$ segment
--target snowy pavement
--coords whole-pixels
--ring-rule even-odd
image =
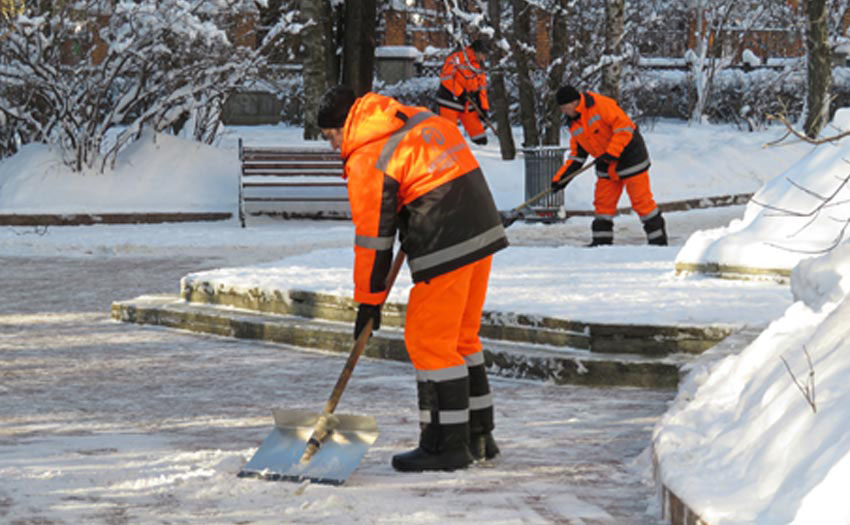
[[[414,446],[418,431],[413,371],[408,364],[362,359],[340,404],[339,412],[376,415],[381,434],[347,484],[341,487],[237,479],[236,474],[271,428],[271,407],[321,409],[343,364],[344,356],[115,322],[109,319],[110,302],[149,293],[175,292],[182,275],[234,262],[186,253],[173,257],[0,257],[0,282],[4,282],[0,318],[0,521],[12,523],[403,523],[542,523],[659,525],[646,452],[653,426],[675,393],[622,388],[593,389],[493,378],[497,423],[496,435],[504,454],[497,461],[456,473],[400,474],[390,469],[390,456]]]

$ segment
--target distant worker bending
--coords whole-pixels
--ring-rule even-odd
[[[440,86],[437,93],[437,101],[440,115],[456,124],[459,119],[473,143],[487,145],[486,131],[481,119],[488,120],[490,107],[486,89],[486,77],[483,66],[486,56],[486,46],[482,39],[476,39],[467,47],[448,56],[442,68],[440,78]]]
[[[617,210],[617,204],[624,188],[627,192],[633,209],[639,216],[650,245],[667,245],[667,236],[663,217],[653,198],[650,188],[649,171],[650,161],[647,149],[637,126],[618,105],[615,100],[597,93],[589,92],[579,93],[574,87],[567,85],[560,88],[556,94],[556,100],[562,113],[567,117],[570,136],[570,155],[552,179],[552,190],[558,191],[564,188],[569,181],[570,174],[580,169],[591,154],[595,159],[597,180],[595,185],[594,206],[595,215],[592,225],[592,240],[589,246],[613,245],[613,220]]]

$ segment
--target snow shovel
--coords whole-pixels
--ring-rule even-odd
[[[372,332],[373,321],[369,319],[353,345],[346,363],[321,414],[298,410],[273,409],[275,427],[262,443],[255,454],[239,473],[239,477],[255,477],[269,480],[306,481],[336,485],[341,485],[357,467],[368,448],[377,439],[378,431],[374,416],[345,415],[333,413]],[[391,290],[405,257],[404,251],[399,250],[387,277],[387,293]]]
[[[499,211],[503,225],[506,229],[516,221],[525,217],[524,209],[553,192],[551,187],[540,192],[516,207],[507,211]],[[567,176],[564,187],[573,179],[590,168],[595,165],[595,162],[591,162],[578,170]]]

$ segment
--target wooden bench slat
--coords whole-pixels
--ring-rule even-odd
[[[266,160],[273,161],[283,160],[304,161],[318,161],[337,162],[341,164],[342,160],[338,154],[317,154],[313,155],[297,154],[292,154],[284,155],[268,153],[261,153],[247,154],[243,152],[242,161],[262,161]]]
[[[277,198],[273,197],[244,197],[242,201],[249,202],[347,202],[348,198],[329,197],[325,198],[317,197],[281,197]]]
[[[347,195],[340,196],[345,190],[347,184],[341,180],[345,166],[338,152],[325,148],[243,147],[240,139],[239,158],[241,166],[240,193],[241,203],[309,203],[313,202],[348,203]],[[261,204],[256,204],[251,209],[262,214],[264,209]],[[245,227],[245,210],[240,207],[240,221]],[[334,177],[337,181],[329,182],[309,179]],[[280,213],[269,205],[264,211],[272,213]],[[323,208],[316,207],[321,215]],[[305,196],[294,196],[300,193]]]
[[[265,177],[269,176],[290,177],[328,177],[341,178],[343,173],[331,171],[323,172],[318,171],[314,172],[307,172],[303,171],[290,173],[277,171],[269,171],[251,170],[249,171],[243,171],[243,175],[252,177],[257,176]]]
[[[250,162],[245,162],[241,164],[244,171],[245,169],[258,170],[273,170],[290,171],[313,170],[334,170],[342,173],[342,164],[295,164],[277,163],[273,164],[269,163],[261,164],[257,164]]]
[[[321,182],[269,182],[265,183],[253,182],[243,182],[243,188],[254,187],[335,187],[346,188],[346,183]]]

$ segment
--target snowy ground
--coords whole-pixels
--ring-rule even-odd
[[[495,379],[498,437],[505,454],[494,463],[459,473],[401,476],[389,468],[389,456],[414,444],[416,432],[412,370],[402,364],[365,360],[358,368],[339,410],[377,415],[381,436],[347,484],[341,488],[237,480],[233,477],[271,427],[271,407],[320,408],[341,366],[340,356],[116,323],[108,318],[109,303],[146,293],[176,292],[181,276],[221,268],[250,273],[267,262],[287,269],[292,261],[308,261],[306,274],[322,269],[330,253],[341,269],[350,255],[352,227],[341,223],[271,223],[255,219],[246,230],[229,223],[0,229],[0,403],[0,521],[15,523],[337,523],[658,523],[645,457],[654,424],[665,414],[654,434],[668,485],[716,523],[847,523],[846,506],[838,495],[849,479],[846,422],[846,321],[850,253],[844,245],[833,258],[811,259],[797,267],[791,286],[769,282],[746,283],[674,276],[673,264],[684,243],[695,261],[712,252],[722,261],[737,248],[721,246],[728,232],[772,229],[743,207],[666,214],[672,247],[647,249],[635,216],[617,218],[616,247],[593,250],[578,247],[589,239],[589,219],[579,217],[554,226],[516,224],[508,231],[513,247],[497,257],[490,299],[494,304],[527,306],[534,303],[508,287],[516,276],[549,301],[544,312],[575,317],[592,314],[611,321],[683,321],[734,322],[771,326],[743,354],[696,367],[669,412],[672,393],[625,389],[583,389]],[[55,152],[34,148],[0,164],[0,213],[98,213],[121,192],[121,211],[175,211],[175,195],[185,195],[186,210],[235,210],[235,136],[250,137],[252,143],[298,143],[295,129],[262,127],[234,130],[217,149],[192,146],[164,137],[118,163],[119,187],[109,176],[90,174],[75,179],[56,167]],[[775,130],[743,135],[728,127],[688,126],[663,121],[644,128],[653,158],[653,191],[659,201],[755,191],[793,165],[807,172],[790,172],[768,192],[799,208],[797,179],[814,184],[820,169],[834,187],[843,173],[798,160],[813,149],[803,143],[767,150],[760,147],[780,134]],[[521,160],[502,163],[495,147],[475,148],[501,209],[522,202]],[[803,380],[807,365],[802,348],[809,343],[818,375],[817,420],[779,358],[784,357]],[[588,209],[593,177],[583,177],[568,187],[567,208]],[[764,255],[764,242],[754,235],[746,247]],[[829,154],[831,165],[843,166],[850,154]],[[184,161],[178,185],[171,164]],[[351,279],[335,270],[333,287]],[[823,220],[841,220],[833,207]]]
[[[223,261],[204,257],[0,257],[0,280],[5,284],[0,312],[0,396],[4,409],[0,424],[0,521],[7,523],[342,523],[647,524],[661,523],[652,513],[655,493],[648,476],[645,452],[654,423],[674,394],[636,389],[589,389],[494,378],[498,439],[504,455],[492,463],[457,473],[400,475],[389,467],[390,456],[415,445],[417,434],[414,373],[409,365],[366,359],[358,365],[338,412],[376,415],[381,435],[344,487],[237,479],[236,474],[271,428],[271,407],[320,409],[344,361],[339,355],[119,323],[108,319],[110,301],[146,293],[175,291],[177,280],[185,273],[220,265]]]

